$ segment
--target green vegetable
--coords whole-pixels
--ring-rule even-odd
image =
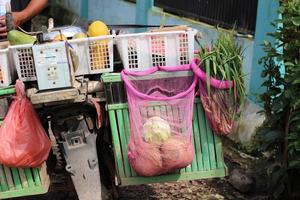
[[[165,120],[161,118],[156,116],[157,117],[153,117],[149,118],[143,126],[143,132],[145,141],[149,143],[152,143],[160,145],[161,144],[169,138],[171,134],[171,129],[169,123]]]
[[[10,32],[9,30],[7,37],[11,45],[16,45],[29,44],[33,44],[36,40],[35,38],[20,31],[16,30],[11,30]]]

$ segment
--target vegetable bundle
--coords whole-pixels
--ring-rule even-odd
[[[199,89],[202,102],[206,115],[214,131],[219,134],[224,135],[231,133],[234,126],[234,123],[240,112],[240,108],[243,103],[245,95],[244,75],[242,67],[243,63],[243,56],[242,58],[243,51],[241,46],[234,41],[233,33],[221,33],[216,41],[209,47],[200,46],[199,56],[201,60],[199,64],[199,70],[203,70],[206,74],[206,80],[199,82]],[[219,83],[228,82],[232,83],[228,88],[222,88],[211,84],[211,79],[219,79]]]

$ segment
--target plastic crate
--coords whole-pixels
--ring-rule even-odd
[[[0,164],[0,199],[3,199],[34,195],[47,193],[50,183],[49,177],[46,171],[46,164],[44,164],[39,168],[25,168],[27,169],[19,168],[11,168]]]
[[[107,103],[106,109],[108,110],[110,125],[112,134],[113,146],[117,175],[118,178],[115,183],[123,186],[128,185],[135,185],[162,182],[166,182],[184,180],[190,180],[210,178],[223,177],[228,174],[226,164],[225,166],[221,141],[219,137],[213,133],[205,116],[201,102],[199,98],[196,98],[195,101],[193,113],[193,140],[195,155],[194,159],[191,165],[187,166],[187,167],[168,174],[151,177],[141,177],[136,174],[129,164],[127,156],[127,145],[129,141],[130,134],[129,119],[128,107],[127,103]],[[120,75],[115,73],[113,74],[106,74],[101,77],[106,86],[110,83],[122,83]],[[172,113],[177,111],[166,109],[165,105],[153,105],[153,109],[165,111]]]
[[[28,45],[24,45],[10,46],[9,48],[12,53],[14,64],[16,68],[18,75],[19,79],[23,81],[35,81],[36,79],[36,72],[34,64],[34,60],[33,56],[32,47],[34,45],[29,44]]]
[[[12,82],[13,81],[12,78],[13,78],[12,75],[13,72],[11,66],[10,58],[8,49],[2,49],[4,50],[0,50],[0,87],[4,87],[9,86]]]
[[[113,71],[113,41],[114,35],[110,35],[108,36],[103,36],[88,38],[79,39],[71,40],[69,42],[76,53],[79,57],[79,68],[75,71],[75,75],[98,74],[100,73],[111,72]]]
[[[117,35],[115,40],[125,69],[132,71],[141,71],[149,68],[153,66],[175,66],[184,64],[188,64],[194,57],[194,38],[196,31],[192,29],[187,30],[189,31],[179,31],[157,32],[147,32],[143,33],[129,34]]]
[[[90,38],[77,39],[68,41],[71,47],[76,53],[78,57],[79,64],[77,69],[75,69],[75,76],[82,75],[94,74],[98,74],[106,72],[113,72],[113,35],[108,36],[102,36]],[[15,65],[17,70],[18,76],[22,81],[35,81],[37,80],[35,67],[34,62],[34,58],[32,50],[33,45],[29,44],[30,45],[21,45],[11,46],[10,49],[12,51],[13,59]]]

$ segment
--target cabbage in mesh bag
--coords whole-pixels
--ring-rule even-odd
[[[129,110],[130,124],[130,138],[128,146],[128,158],[131,166],[139,176],[151,176],[158,175],[169,172],[176,169],[188,166],[192,161],[194,157],[194,150],[192,140],[192,119],[195,87],[197,82],[197,79],[192,72],[189,64],[175,67],[154,67],[146,71],[140,72],[131,72],[124,70],[122,72],[122,78],[125,83],[127,93]]]

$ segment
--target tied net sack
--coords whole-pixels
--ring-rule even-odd
[[[199,93],[204,110],[211,127],[216,134],[222,135],[226,135],[230,134],[233,130],[235,125],[235,118],[239,112],[238,96],[236,98],[235,91],[231,88],[233,88],[233,81],[224,81],[218,80],[212,77],[207,78],[207,74],[197,65],[200,63],[200,60],[196,59],[192,63],[192,67],[194,72],[199,78]],[[208,79],[210,81],[207,85],[207,83]],[[209,90],[207,86],[209,83]]]
[[[121,74],[126,88],[128,100],[130,124],[130,139],[128,145],[128,159],[131,166],[139,176],[151,176],[163,174],[174,170],[188,166],[193,160],[194,156],[194,150],[192,140],[192,120],[195,89],[197,79],[191,70],[190,65],[184,65],[175,67],[154,67],[142,72],[131,72],[123,70]]]
[[[47,136],[45,131],[41,124],[37,114],[34,109],[30,101],[26,98],[23,83],[20,81],[18,79],[15,86],[16,90],[16,95],[2,124],[0,128],[0,163],[10,167],[20,167],[24,168],[31,167],[37,167],[41,165],[47,158],[51,148],[51,142]]]

